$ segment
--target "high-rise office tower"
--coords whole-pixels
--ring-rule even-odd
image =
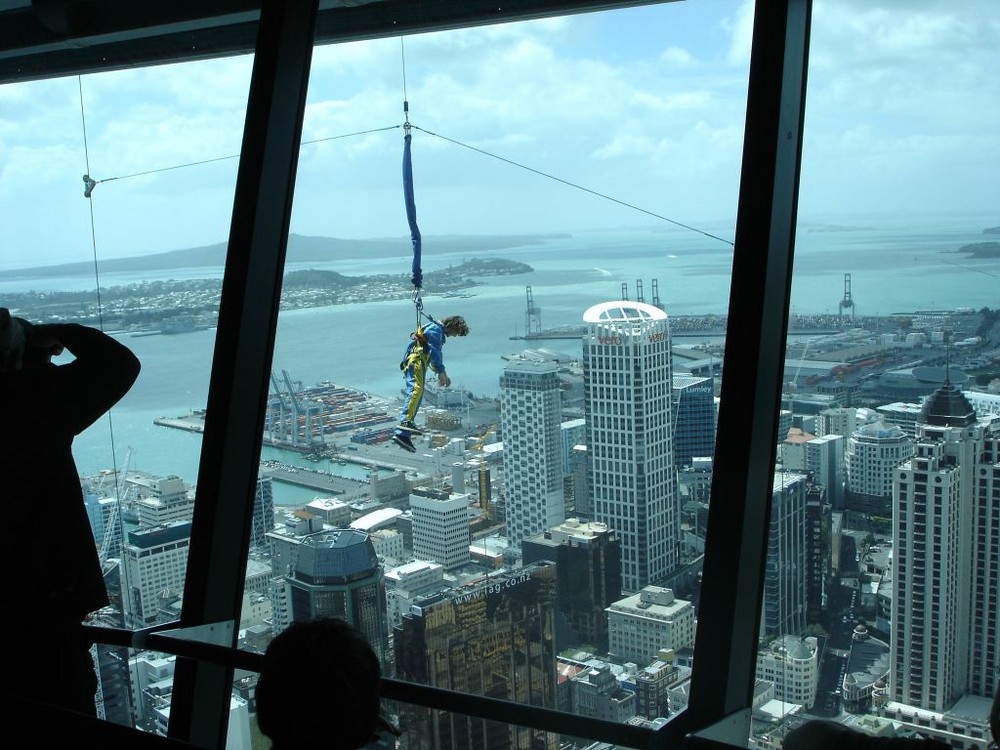
[[[157,526],[144,527],[128,532],[127,539],[122,548],[121,580],[122,600],[126,627],[139,628],[157,623],[160,598],[167,593],[180,595],[184,587],[191,530],[191,521],[175,521]]]
[[[806,492],[805,534],[806,554],[806,620],[809,625],[822,623],[824,614],[824,589],[830,576],[832,560],[829,545],[826,541],[830,538],[832,520],[829,505],[826,501],[826,490],[821,484],[807,483]]]
[[[848,438],[845,458],[847,485],[846,510],[888,518],[892,516],[892,491],[896,468],[914,454],[913,439],[898,425],[887,425],[880,420],[862,425]]]
[[[587,329],[583,339],[584,388],[592,516],[618,532],[622,545],[622,588],[635,592],[664,578],[678,564],[679,510],[677,506],[672,434],[670,333],[668,317],[662,309],[641,302],[619,301],[597,304],[583,314]]]
[[[674,463],[679,467],[690,466],[694,457],[709,457],[714,455],[716,431],[716,411],[714,399],[714,379],[711,377],[674,374],[672,378],[672,407]]]
[[[813,474],[813,481],[824,486],[827,500],[835,509],[842,509],[844,505],[844,451],[845,441],[842,435],[831,433],[806,441],[804,448],[805,469]]]
[[[397,676],[404,680],[548,708],[556,708],[556,648],[553,636],[556,606],[556,565],[544,560],[459,588],[415,601],[394,632],[394,648]],[[411,705],[404,708],[404,738],[410,750],[443,750],[447,748],[468,748],[472,750],[556,749],[558,736],[526,727]]]
[[[594,646],[598,652],[606,652],[608,648],[608,627],[605,609],[621,597],[620,544],[617,533],[602,523],[567,519],[564,523],[533,537],[525,539],[522,547],[523,561],[526,565],[543,559],[556,562],[558,583],[556,639],[558,650],[574,645]]]
[[[524,538],[537,534],[561,522],[565,517],[561,417],[561,391],[557,364],[514,359],[508,363],[500,378],[501,425],[504,442],[504,482],[506,490],[506,529],[511,546],[520,547]]]
[[[469,562],[471,537],[469,521],[469,510],[470,498],[468,494],[450,493],[446,491],[420,488],[413,491],[410,496],[410,504],[412,515],[412,548],[416,559],[437,561],[447,569],[459,567]]]
[[[765,565],[764,591],[760,632],[763,636],[799,635],[806,625],[807,597],[807,541],[806,537],[807,499],[807,475],[777,470],[774,476],[771,504],[768,550]]]
[[[269,548],[267,536],[268,532],[272,531],[275,525],[272,481],[271,477],[258,477],[256,485],[250,542],[252,551],[267,552]]]
[[[989,697],[994,693],[1000,661],[1000,638],[998,634],[998,554],[1000,550],[1000,466],[997,453],[1000,435],[989,419],[979,420],[963,393],[946,381],[924,404],[917,422],[913,456],[895,470],[893,489],[893,605],[889,683],[891,700],[932,711],[944,711],[965,694]]]
[[[325,616],[338,617],[351,623],[364,634],[384,665],[388,656],[388,620],[384,573],[368,534],[354,529],[323,530],[306,536],[298,546],[292,571],[285,576],[284,586],[292,621],[309,620]]]

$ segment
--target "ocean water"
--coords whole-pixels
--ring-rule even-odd
[[[535,270],[527,274],[486,278],[464,298],[425,297],[425,309],[437,319],[456,313],[465,316],[472,330],[468,337],[449,339],[444,357],[453,382],[477,395],[497,395],[503,355],[527,348],[546,348],[578,354],[578,340],[520,341],[510,339],[525,332],[527,286],[540,313],[542,328],[580,324],[584,310],[595,303],[621,298],[623,283],[630,299],[636,299],[639,280],[647,303],[656,295],[671,315],[727,313],[733,247],[721,241],[679,229],[647,229],[583,233],[552,239],[542,244],[491,252],[494,256],[527,262]],[[955,253],[962,245],[989,240],[983,229],[998,223],[995,217],[962,217],[945,220],[828,226],[803,226],[798,231],[791,311],[802,314],[836,313],[845,288],[844,274],[850,274],[856,316],[928,309],[1000,307],[1000,261]],[[158,416],[179,416],[206,404],[215,330],[178,334],[122,338],[144,363],[141,375],[131,392],[104,418],[77,439],[74,452],[82,475],[115,467],[178,475],[196,484],[200,436],[152,424]],[[411,301],[401,300],[287,311],[280,316],[272,369],[281,380],[283,370],[306,386],[326,380],[395,399],[403,382],[397,365],[417,318]],[[463,253],[433,254],[433,238],[425,242],[424,272],[463,261]],[[344,259],[319,266],[350,275],[373,273],[367,260]],[[71,277],[44,281],[48,288],[93,288],[93,279]],[[4,291],[44,288],[41,279],[0,280],[0,296]],[[377,272],[408,273],[410,258],[379,259]],[[284,491],[277,501],[296,503],[313,496],[310,490]],[[101,277],[103,287],[129,281],[128,274]],[[720,237],[732,236],[725,229],[705,228]],[[696,344],[698,339],[675,339],[675,345]],[[264,457],[293,458],[276,452]],[[179,278],[185,274],[170,273],[161,278]]]

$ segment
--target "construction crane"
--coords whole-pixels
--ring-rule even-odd
[[[482,452],[485,446],[487,439],[496,432],[497,426],[496,424],[490,424],[483,433],[479,435],[477,441],[472,445],[472,450],[478,452]]]

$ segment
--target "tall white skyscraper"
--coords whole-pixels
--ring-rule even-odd
[[[561,422],[561,392],[557,365],[513,359],[507,365],[500,378],[501,422],[504,447],[504,480],[506,491],[506,526],[508,539],[513,546],[520,547],[523,540],[561,523],[565,518]]]
[[[583,316],[588,328],[583,340],[584,390],[592,516],[618,532],[622,547],[622,589],[635,592],[664,578],[678,563],[679,510],[677,506],[672,433],[670,334],[668,317],[662,309],[641,302],[617,301],[591,306]]]
[[[962,392],[946,381],[924,404],[917,422],[913,457],[896,469],[893,487],[893,533],[894,541],[893,612],[889,684],[892,700],[931,711],[944,711],[965,694],[990,697],[995,689],[1000,660],[998,630],[1000,578],[997,559],[1000,548],[1000,465],[998,461],[999,429],[987,419],[979,420]]]

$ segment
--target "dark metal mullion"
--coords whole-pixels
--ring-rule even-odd
[[[804,110],[811,0],[772,0],[756,4],[725,360],[694,665],[689,704],[677,727],[689,731],[699,731],[749,708],[752,695],[767,543],[791,283]],[[732,720],[719,739],[745,747],[749,728],[745,720]]]
[[[207,408],[181,621],[182,627],[239,619],[275,334],[318,3],[266,0],[262,6],[232,217]],[[224,747],[233,667],[179,658],[175,674],[169,735],[207,747]]]
[[[141,4],[146,14],[143,25],[131,16],[115,25],[103,18],[105,26],[74,33],[55,34],[41,25],[30,8],[6,12],[0,25],[0,83],[92,73],[150,65],[241,54],[253,50],[256,30],[256,3],[250,2],[227,5],[225,17],[215,17],[202,24],[187,4]],[[523,0],[499,4],[492,0],[379,0],[381,2],[329,7],[319,13],[316,43],[331,43],[398,36],[405,34],[457,28],[660,3],[674,0]],[[20,49],[20,54],[6,51]]]

